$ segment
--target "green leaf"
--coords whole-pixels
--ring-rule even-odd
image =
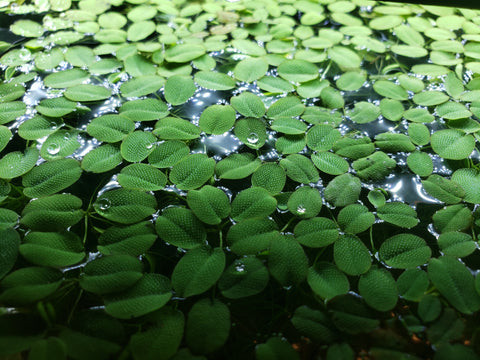
[[[333,175],[341,175],[349,170],[349,165],[347,161],[341,157],[337,155],[330,152],[319,152],[311,155],[311,159],[315,166],[321,171],[328,174]]]
[[[29,140],[36,140],[49,135],[57,130],[62,124],[61,119],[51,119],[41,116],[34,116],[34,117],[23,122],[19,125],[17,133],[24,139]],[[12,135],[6,134],[9,138]]]
[[[252,186],[265,188],[271,195],[275,195],[281,192],[285,186],[286,180],[286,173],[284,168],[275,163],[264,163],[254,171],[251,178]]]
[[[200,116],[199,122],[199,126],[201,130],[208,134],[220,135],[228,131],[232,127],[235,122],[236,113],[233,107],[229,105],[211,105],[204,110]]]
[[[148,162],[153,166],[160,168],[166,168],[171,167],[188,155],[190,150],[186,144],[181,141],[171,140],[167,140],[157,145],[148,157]]]
[[[144,76],[139,76],[129,80],[120,85],[120,91],[123,97],[127,98],[131,98],[145,96],[150,94],[155,93],[164,85],[165,81],[163,77],[152,75],[146,75]]]
[[[4,208],[0,208],[0,231],[1,231],[8,228],[13,228],[17,225],[19,220],[19,216],[15,211],[8,209]]]
[[[375,217],[373,213],[369,212],[367,207],[359,204],[351,204],[340,210],[339,215],[338,213],[337,221],[340,227],[344,232],[349,233],[355,234],[360,233],[366,230],[372,226],[375,221]]]
[[[340,90],[347,91],[354,91],[360,89],[366,81],[366,75],[364,72],[356,71],[347,71],[341,75],[336,81],[336,85]]]
[[[234,75],[237,80],[246,82],[250,83],[261,78],[265,75],[268,70],[268,65],[266,61],[262,58],[247,58],[237,63],[233,71]]]
[[[402,74],[398,76],[398,80],[401,86],[405,89],[412,92],[417,93],[421,91],[425,88],[425,86],[422,80],[416,77],[407,75],[406,74]]]
[[[271,275],[283,286],[291,286],[302,282],[306,278],[308,270],[308,259],[302,247],[295,239],[292,235],[286,235],[277,233],[277,235],[272,239],[268,259],[268,268]]]
[[[172,296],[170,281],[168,278],[160,274],[152,273],[144,274],[142,278],[126,291],[117,294],[113,294],[105,298],[105,312],[115,317],[121,319],[128,319],[141,316],[152,312],[161,308],[169,301]]]
[[[225,74],[219,72],[211,71],[200,71],[195,74],[194,80],[197,84],[204,88],[212,90],[227,90],[231,89],[235,87],[235,80],[231,77]]]
[[[315,248],[327,246],[335,242],[339,236],[339,231],[337,225],[330,219],[322,217],[316,217],[306,220],[302,220],[294,227],[294,235],[299,243],[305,246]]]
[[[291,82],[300,83],[306,82],[317,78],[319,74],[318,68],[313,64],[305,60],[288,60],[283,62],[278,66],[277,70],[279,75],[283,78]]]
[[[216,174],[219,179],[241,179],[246,177],[252,174],[261,164],[261,160],[250,153],[242,153],[240,154],[233,154],[223,159],[216,164],[215,171]]]
[[[48,296],[57,290],[57,288],[61,285],[63,276],[61,272],[55,269],[43,267],[26,267],[14,271],[9,274],[0,281],[0,287],[1,293],[0,298],[0,302],[8,306],[20,306],[34,303]]]
[[[415,104],[423,106],[429,106],[438,105],[443,103],[449,100],[449,96],[444,93],[440,91],[425,91],[414,95],[412,99]]]
[[[139,162],[145,159],[153,150],[156,140],[155,136],[150,132],[144,131],[134,131],[126,136],[123,140],[120,147],[121,154],[124,159],[130,162]]]
[[[84,217],[84,213],[81,207],[83,202],[78,197],[68,194],[57,194],[33,200],[27,204],[23,210],[20,223],[32,230],[45,231],[58,231],[63,230],[77,223]]]
[[[196,217],[192,211],[184,208],[176,207],[170,207],[163,210],[162,214],[156,219],[156,230],[161,239],[168,243],[181,248],[188,249],[194,248],[202,244],[206,239],[206,233],[203,225],[200,220]]]
[[[472,215],[471,210],[463,205],[462,204],[448,206],[438,211],[433,215],[433,224],[436,230],[441,233],[452,231],[461,231],[467,229],[470,225],[472,221]]]
[[[472,238],[469,234],[458,232],[453,231],[451,232],[445,232],[440,235],[437,240],[440,248],[443,254],[449,256],[453,256],[461,258],[469,255],[475,251],[476,245]]]
[[[328,49],[328,54],[332,61],[336,63],[342,70],[352,70],[360,67],[361,63],[361,59],[356,52],[346,47],[342,46],[334,46]]]
[[[191,154],[180,160],[172,169],[169,176],[171,182],[175,184],[179,189],[186,190],[190,190],[195,189],[201,186],[213,176],[216,163],[214,159],[210,158],[205,154]]]
[[[404,298],[409,301],[414,301],[418,302],[423,296],[426,291],[427,291],[430,284],[427,273],[424,271],[416,268],[405,270],[397,279],[397,286],[399,294]]]
[[[352,137],[344,137],[336,141],[333,147],[334,152],[341,156],[347,157],[355,160],[369,155],[375,151],[375,147],[368,136],[363,137],[356,138]]]
[[[237,223],[230,228],[227,234],[227,242],[233,252],[239,255],[246,255],[255,254],[269,248],[271,240],[278,234],[276,223],[268,219],[247,219],[247,220]]]
[[[334,326],[328,316],[323,311],[312,309],[304,305],[297,308],[294,313],[291,321],[295,328],[303,335],[317,342],[330,343],[334,341],[337,336]]]
[[[418,224],[418,220],[416,210],[404,203],[398,202],[390,202],[377,209],[377,216],[382,220],[400,227],[407,228],[412,228]]]
[[[171,63],[183,63],[188,62],[197,58],[205,54],[206,50],[204,46],[199,44],[188,44],[177,44],[171,47],[165,51],[165,60]]]
[[[121,115],[112,114],[108,114],[92,119],[91,121],[87,126],[87,130],[88,134],[94,137],[99,141],[112,143],[120,141],[127,135],[131,133],[135,130],[135,123],[129,119]]]
[[[403,104],[398,100],[389,99],[387,98],[383,98],[380,102],[380,108],[382,116],[387,119],[393,121],[397,121],[401,119],[403,114],[404,110]]]
[[[347,294],[336,297],[329,302],[329,306],[333,312],[332,320],[336,327],[342,331],[351,334],[355,334],[368,333],[378,327],[379,321],[377,317],[364,303],[360,298],[351,294]]]
[[[218,286],[223,296],[232,299],[237,299],[258,294],[264,290],[269,280],[269,274],[267,268],[263,265],[262,261],[255,257],[245,257],[236,260],[224,271],[218,283]]]
[[[320,125],[315,125],[309,129],[306,135],[306,139],[307,145],[310,149],[318,151],[327,151],[331,149],[336,140],[341,139],[341,134],[339,130],[335,129],[331,126],[326,124],[322,124]]]
[[[373,84],[373,88],[379,95],[396,100],[408,100],[408,95],[407,91],[400,86],[395,84],[392,82],[383,80],[379,80]]]
[[[129,26],[127,33],[127,39],[132,42],[140,41],[145,39],[153,33],[155,32],[156,25],[153,21],[149,21],[145,20],[146,21],[141,21],[135,22]]]
[[[345,294],[349,291],[350,285],[347,276],[334,265],[328,262],[322,261],[317,261],[315,265],[309,268],[308,272],[307,281],[313,292],[323,299],[328,300],[338,295]]]
[[[71,113],[76,110],[76,103],[73,101],[71,101],[62,96],[62,97],[53,98],[49,99],[45,99],[41,100],[39,104],[36,107],[37,112],[45,116],[54,117],[61,117]]]
[[[433,284],[442,295],[454,307],[463,314],[472,314],[480,309],[480,295],[476,292],[474,284],[474,279],[471,273],[464,264],[453,257],[445,256],[438,258],[432,258],[429,263],[428,268],[428,274]]]
[[[277,200],[272,196],[263,188],[257,187],[253,187],[242,191],[233,199],[231,209],[231,217],[237,222],[252,218],[262,218],[271,214],[277,208]]]
[[[263,90],[274,94],[287,93],[291,92],[294,88],[292,84],[285,80],[278,77],[269,76],[265,76],[260,79],[256,81],[259,88]]]
[[[395,280],[389,271],[382,268],[373,267],[366,273],[361,275],[358,284],[359,292],[367,304],[376,310],[381,311],[388,311],[393,309],[397,303],[398,297],[398,292]]]
[[[359,179],[348,173],[346,173],[335,177],[327,186],[324,191],[325,199],[333,205],[337,207],[342,207],[354,203],[358,200],[360,194],[361,188],[361,183]]]
[[[18,101],[10,102],[0,103],[0,124],[5,124],[15,120],[26,113],[26,107],[25,103]]]
[[[320,212],[322,205],[322,199],[320,193],[318,189],[307,186],[303,186],[295,190],[291,195],[288,200],[287,205],[289,211],[300,218],[311,218],[316,216]]]
[[[167,80],[164,87],[164,92],[166,101],[173,105],[180,105],[188,101],[192,97],[196,90],[195,84],[191,76],[183,75],[174,75]]]
[[[375,145],[382,150],[393,153],[398,152],[410,152],[415,150],[415,146],[411,142],[408,136],[402,134],[385,132],[387,133],[381,133],[375,136]]]
[[[153,130],[153,134],[161,139],[168,140],[187,140],[194,139],[198,138],[201,132],[200,128],[186,120],[178,118],[171,117],[167,117],[159,120],[155,125],[155,129]]]
[[[319,175],[317,170],[311,160],[305,156],[300,154],[292,154],[280,160],[280,165],[286,170],[286,174],[291,180],[306,184],[311,183],[316,183],[319,179]]]
[[[66,345],[63,341],[56,337],[48,337],[50,338],[40,340],[34,343],[29,353],[28,360],[45,360],[51,358],[62,360],[66,359],[67,353]]]
[[[383,242],[379,250],[379,256],[387,265],[396,268],[401,268],[406,269],[413,268],[425,264],[430,258],[431,254],[431,250],[423,239],[413,234],[399,234],[389,238]]]
[[[266,127],[264,121],[260,119],[250,117],[248,118],[242,118],[235,122],[234,133],[237,138],[242,142],[248,147],[252,149],[258,149],[262,147],[265,143],[267,139]]]
[[[210,225],[220,224],[222,220],[230,214],[230,203],[228,198],[224,191],[209,185],[205,185],[199,190],[190,190],[187,195],[187,201],[188,205],[195,215],[203,222]]]
[[[430,141],[430,131],[427,126],[423,125],[425,124],[410,123],[408,126],[408,137],[409,135],[411,141],[416,145],[427,145]]]
[[[26,90],[24,86],[20,84],[8,83],[2,83],[4,84],[0,84],[0,103],[9,102],[15,100],[16,100],[24,95]]]
[[[288,154],[294,154],[301,151],[305,148],[306,144],[305,135],[287,135],[280,137],[276,140],[275,145],[276,150],[280,153],[285,155]]]
[[[356,160],[352,164],[353,169],[354,169],[359,177],[366,180],[380,180],[384,178],[391,173],[396,166],[396,161],[388,156],[382,151],[378,151],[367,157]]]
[[[80,165],[75,159],[61,159],[55,161],[44,163],[34,168],[23,177],[22,182],[24,187],[23,192],[25,195],[32,198],[51,195],[72,185],[79,179],[82,172]]]
[[[304,112],[305,106],[299,98],[295,96],[286,96],[288,97],[281,98],[274,103],[268,108],[267,113],[267,117],[272,118],[276,118],[286,116],[290,117],[299,116]]]
[[[449,101],[436,107],[436,112],[439,117],[450,120],[455,120],[472,117],[472,112],[469,111],[467,107],[463,104],[452,101]]]
[[[465,89],[461,80],[456,76],[454,72],[451,72],[447,74],[447,75],[444,82],[445,86],[445,89],[448,94],[449,95],[454,98],[458,98],[461,96]],[[452,44],[449,41],[447,45],[449,48]],[[460,46],[462,46],[461,43]]]
[[[348,275],[359,275],[365,273],[370,269],[372,260],[369,252],[367,248],[359,238],[354,235],[342,235],[334,242],[334,259],[336,264],[339,269]]]
[[[465,191],[461,185],[456,182],[447,179],[441,176],[436,174],[431,174],[426,180],[422,180],[423,187],[427,193],[439,200],[448,204],[452,204],[460,202],[465,195]]]
[[[263,116],[266,111],[265,106],[263,102],[260,97],[248,91],[245,91],[240,94],[231,98],[230,102],[234,109],[242,115],[246,117],[252,117],[259,118]]]
[[[365,101],[361,101],[356,103],[353,110],[349,110],[347,113],[352,121],[359,124],[363,124],[371,122],[377,120],[381,113],[380,108],[371,103]]]
[[[17,35],[25,37],[40,37],[44,33],[44,29],[41,25],[34,21],[30,20],[16,20],[10,27],[10,31]]]
[[[43,79],[43,83],[47,86],[53,88],[60,89],[82,84],[84,81],[88,79],[88,74],[85,70],[77,69],[69,69],[49,74]]]
[[[261,56],[266,55],[266,53],[265,49],[257,44],[256,42],[245,39],[236,39],[232,40],[232,42],[233,47],[234,47],[242,53],[253,56]]]
[[[0,179],[12,179],[16,177],[20,176],[26,173],[32,169],[35,165],[38,159],[39,153],[36,148],[30,147],[25,150],[25,154],[18,151],[10,152],[0,159]]]
[[[121,163],[123,159],[120,151],[120,147],[116,144],[106,144],[92,150],[85,155],[82,161],[81,166],[85,171],[96,173],[100,173],[109,171],[113,169]]]
[[[306,133],[307,129],[307,125],[303,121],[290,117],[278,117],[271,123],[270,128],[278,132],[291,135],[298,135]]]
[[[2,250],[2,255],[0,258],[0,279],[10,272],[14,265],[16,261],[18,254],[20,242],[20,237],[17,231],[14,230],[13,227],[8,227],[0,229],[0,246]]]
[[[64,267],[71,266],[80,262],[85,258],[85,251],[82,241],[79,236],[72,232],[63,231],[58,233],[30,232],[26,235],[19,249],[21,255],[30,262],[36,265],[51,267]]]
[[[142,278],[143,266],[142,262],[134,257],[126,255],[111,255],[97,258],[87,263],[84,269],[84,273],[80,278],[79,284],[86,291],[101,295],[122,291],[130,287]]]
[[[65,53],[65,60],[75,67],[88,67],[96,61],[94,52],[91,48],[84,46],[72,46],[74,47],[69,47]]]
[[[266,360],[270,359],[287,360],[285,359],[299,360],[300,358],[297,352],[293,348],[292,346],[286,339],[274,336],[268,339],[266,343],[257,345],[255,348],[256,360]],[[310,15],[308,13],[301,18],[303,19],[306,15]]]
[[[109,220],[124,224],[132,224],[140,221],[150,216],[156,211],[157,205],[156,198],[152,195],[138,190],[116,189],[102,193],[97,199],[93,205],[96,212],[100,215]]]
[[[124,227],[113,226],[107,229],[102,233],[98,239],[98,251],[105,255],[124,254],[137,257],[146,252],[154,243],[157,238],[157,236],[151,223],[147,221]]]
[[[451,182],[459,185],[464,189],[464,194],[459,197],[463,197],[465,202],[476,204],[476,203],[480,203],[480,195],[478,192],[478,187],[480,183],[480,172],[475,169],[471,169],[464,168],[456,170],[451,177]]]
[[[59,130],[49,135],[47,139],[43,143],[40,152],[41,157],[47,160],[52,160],[61,159],[65,157],[74,153],[81,145],[78,139],[79,132],[77,130],[73,131]]]
[[[108,89],[102,86],[99,86],[87,84],[82,84],[80,85],[76,85],[69,88],[64,92],[64,96],[69,100],[74,101],[78,101],[82,102],[89,101],[98,101],[108,99],[111,95],[111,90]]]
[[[184,255],[176,265],[172,274],[172,285],[179,297],[189,297],[201,294],[205,292],[214,285],[219,279],[225,267],[225,254],[221,248],[214,248],[204,245],[190,250]]]
[[[410,170],[414,173],[420,176],[425,177],[430,175],[433,171],[433,162],[429,154],[419,151],[413,151],[407,158],[407,164]]]
[[[9,314],[3,314],[0,319],[0,353],[3,357],[14,356],[18,353],[27,350],[36,342],[42,339],[45,335],[45,326],[39,315],[35,315],[23,313],[11,313]]]
[[[147,99],[134,100],[126,102],[119,108],[120,115],[133,121],[144,121],[155,120],[163,118],[168,115],[169,112],[167,104],[160,100],[147,98]]]
[[[140,163],[125,166],[117,176],[117,182],[124,188],[145,191],[157,191],[163,189],[167,182],[167,178],[165,174],[151,165]]]

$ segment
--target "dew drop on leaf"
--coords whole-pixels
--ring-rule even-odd
[[[109,199],[105,198],[98,200],[99,209],[104,211],[109,209],[111,205],[111,201]]]
[[[302,214],[304,214],[306,210],[306,209],[303,205],[299,205],[297,208],[297,213]]]
[[[239,273],[243,273],[245,270],[245,264],[240,263],[235,266],[235,271]]]
[[[250,144],[255,144],[259,141],[259,137],[257,133],[256,133],[253,132],[248,135],[247,140]]]
[[[58,154],[60,150],[60,146],[54,142],[47,147],[47,150],[48,154],[53,155],[54,155]]]

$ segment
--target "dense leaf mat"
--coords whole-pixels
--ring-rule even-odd
[[[480,227],[480,151],[480,12],[471,10],[367,1],[248,0],[232,1],[142,0],[60,0],[0,1],[0,328],[0,359],[259,359],[480,359],[480,254],[476,237]]]

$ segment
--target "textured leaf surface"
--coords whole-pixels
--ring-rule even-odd
[[[188,314],[186,325],[185,337],[188,347],[196,353],[205,354],[211,353],[222,346],[227,340],[230,330],[230,312],[227,306],[217,299],[211,300],[207,298],[198,301],[193,305]]]
[[[190,250],[182,257],[175,267],[172,274],[172,285],[177,294],[181,297],[190,297],[196,295],[202,294],[215,284],[219,279],[225,267],[225,254],[221,248],[212,248],[208,246],[201,246]]]
[[[427,262],[430,258],[431,254],[431,250],[423,239],[413,234],[400,234],[391,237],[386,240],[382,244],[379,251],[379,254],[382,260],[388,265],[397,268],[414,268]]]

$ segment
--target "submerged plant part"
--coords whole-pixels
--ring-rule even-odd
[[[479,142],[480,124],[480,11],[360,0],[345,1],[241,0],[237,1],[135,0],[62,0],[14,2],[0,1],[0,287],[0,358],[24,359],[318,359],[445,359],[479,359],[480,257],[478,247],[480,188]]]

